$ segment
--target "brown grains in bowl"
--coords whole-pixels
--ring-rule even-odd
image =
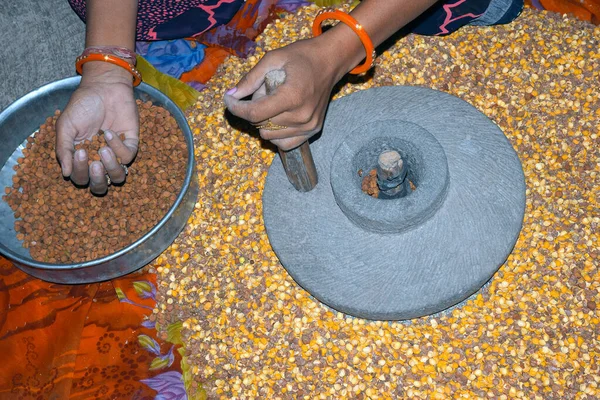
[[[157,224],[173,204],[183,185],[187,162],[187,148],[184,137],[175,120],[165,108],[154,106],[149,102],[143,103],[138,100],[140,119],[140,142],[138,154],[129,168],[126,184],[110,186],[107,195],[100,197],[90,194],[88,189],[77,188],[68,180],[62,178],[61,170],[55,156],[55,124],[60,112],[48,118],[35,135],[28,138],[14,175],[12,188],[5,188],[5,199],[15,213],[17,238],[23,242],[23,247],[28,248],[33,259],[51,263],[70,263],[88,261],[108,255],[134,242]],[[98,159],[98,149],[106,145],[103,136],[99,135],[89,141],[76,145],[87,150],[90,159]]]

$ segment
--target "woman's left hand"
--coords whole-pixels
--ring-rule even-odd
[[[320,37],[299,41],[282,48],[268,52],[250,72],[236,86],[225,94],[225,104],[231,113],[256,125],[263,125],[269,122],[280,127],[276,130],[259,129],[261,137],[272,142],[282,150],[289,150],[297,147],[321,130],[333,86],[347,72],[344,68],[345,60],[333,54],[337,49]],[[264,83],[265,76],[269,71],[283,69],[286,74],[285,82],[268,96],[264,95],[266,91]],[[245,101],[240,99],[255,94],[252,100]]]

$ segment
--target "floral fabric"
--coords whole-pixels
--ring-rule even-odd
[[[147,273],[137,273],[109,282],[84,285],[64,285],[48,283],[27,275],[0,256],[0,354],[4,355],[0,368],[0,400],[51,399],[89,400],[94,399],[144,399],[187,400],[186,388],[190,378],[184,379],[185,364],[182,360],[183,349],[178,334],[178,325],[169,329],[170,335],[164,340],[159,338],[153,322],[149,318],[155,303],[155,275]]]

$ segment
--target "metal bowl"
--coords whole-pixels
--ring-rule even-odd
[[[47,281],[66,284],[77,284],[104,281],[128,274],[146,265],[163,252],[175,239],[184,227],[195,206],[198,190],[192,134],[183,113],[176,104],[160,91],[142,82],[134,91],[136,98],[161,106],[168,110],[175,119],[185,138],[188,152],[188,159],[183,187],[172,206],[161,220],[148,232],[131,244],[107,256],[86,262],[67,264],[55,264],[40,262],[31,258],[29,252],[16,237],[14,229],[14,214],[6,202],[0,199],[0,253],[12,261],[18,268],[31,275]],[[79,85],[80,77],[72,77],[48,84],[30,93],[16,101],[0,114],[0,169],[0,188],[12,185],[13,166],[16,162],[16,155],[20,146],[50,116],[58,109],[64,109],[74,91]]]

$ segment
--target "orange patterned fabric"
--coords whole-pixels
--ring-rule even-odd
[[[581,20],[590,22],[596,25],[600,25],[600,0],[525,0],[525,4],[529,6],[554,12],[571,15]]]
[[[27,275],[0,256],[0,353],[3,357],[0,366],[0,399],[20,400],[25,399],[153,399],[159,395],[164,399],[186,399],[181,367],[181,357],[175,344],[161,341],[149,318],[155,303],[155,276],[149,273],[137,273],[109,282],[84,285],[63,285],[48,283]]]
[[[206,83],[215,73],[220,65],[230,54],[227,50],[217,47],[207,47],[205,50],[205,56],[202,62],[198,66],[191,70],[182,74],[180,78],[183,82],[197,82]]]
[[[567,0],[540,0],[540,2],[545,9],[551,11],[557,12],[563,14],[569,14],[573,15],[579,19],[585,21],[591,22],[592,14],[586,9]]]

